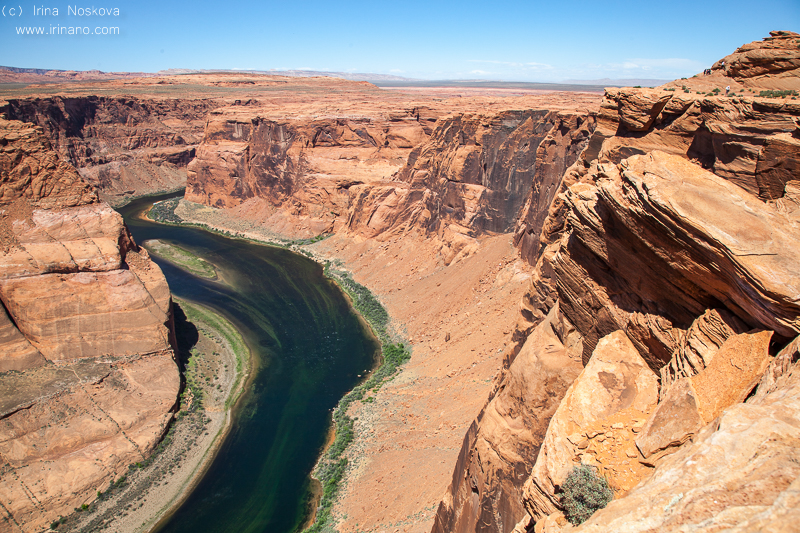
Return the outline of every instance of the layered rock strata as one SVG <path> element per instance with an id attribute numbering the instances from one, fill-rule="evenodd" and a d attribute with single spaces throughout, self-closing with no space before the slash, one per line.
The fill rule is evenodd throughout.
<path id="1" fill-rule="evenodd" d="M 267 109 L 232 107 L 213 112 L 195 160 L 190 164 L 186 200 L 245 213 L 262 210 L 261 221 L 290 232 L 298 218 L 305 222 L 308 235 L 345 229 L 348 233 L 381 240 L 410 233 L 438 235 L 451 259 L 483 233 L 507 232 L 529 200 L 533 206 L 551 202 L 558 189 L 556 179 L 576 158 L 594 128 L 594 116 L 557 111 L 500 111 L 484 114 L 459 114 L 436 120 L 442 109 L 409 108 L 358 119 L 343 117 L 312 120 L 297 118 L 262 118 Z M 531 214 L 531 228 L 539 222 Z M 531 197 L 531 183 L 535 183 L 535 194 Z"/>
<path id="2" fill-rule="evenodd" d="M 9 99 L 3 107 L 7 118 L 36 124 L 41 127 L 62 159 L 76 167 L 84 179 L 98 189 L 101 199 L 114 203 L 133 196 L 140 196 L 182 187 L 186 180 L 186 166 L 194 157 L 203 132 L 205 117 L 210 110 L 221 105 L 220 101 L 210 98 L 192 99 L 133 97 L 78 96 L 74 97 L 55 96 L 44 98 Z"/>
<path id="3" fill-rule="evenodd" d="M 163 273 L 132 240 L 119 214 L 98 199 L 96 190 L 52 150 L 42 130 L 32 124 L 0 119 L 0 246 L 0 300 L 3 306 L 0 316 L 0 527 L 3 531 L 40 531 L 55 519 L 92 500 L 127 470 L 129 464 L 145 459 L 161 438 L 172 416 L 180 384 L 177 366 L 174 360 L 170 294 Z"/>
<path id="4" fill-rule="evenodd" d="M 793 100 L 758 95 L 766 89 L 800 89 L 796 60 L 798 34 L 775 32 L 767 40 L 745 46 L 706 76 L 677 81 L 659 89 L 613 89 L 606 92 L 596 126 L 580 156 L 556 183 L 559 190 L 534 229 L 525 217 L 518 222 L 515 238 L 521 254 L 534 268 L 503 375 L 464 443 L 460 457 L 480 457 L 469 470 L 461 459 L 435 519 L 433 531 L 556 531 L 567 525 L 560 511 L 560 484 L 573 463 L 591 463 L 611 482 L 619 502 L 614 522 L 603 521 L 604 530 L 670 530 L 692 522 L 666 520 L 672 506 L 667 500 L 656 510 L 642 497 L 629 507 L 623 502 L 664 472 L 660 482 L 692 464 L 685 450 L 727 435 L 719 420 L 748 410 L 738 407 L 760 380 L 775 393 L 777 376 L 788 368 L 793 356 L 784 356 L 768 367 L 770 356 L 800 332 L 797 205 L 798 108 Z M 484 425 L 484 413 L 496 411 L 506 402 L 502 392 L 509 382 L 541 388 L 519 355 L 541 348 L 543 331 L 550 331 L 554 308 L 570 331 L 587 373 L 606 339 L 622 336 L 633 350 L 619 350 L 625 368 L 645 362 L 652 377 L 662 377 L 651 404 L 628 419 L 601 421 L 598 427 L 585 427 L 573 421 L 604 419 L 603 403 L 576 406 L 566 390 L 546 404 L 535 403 Z M 739 472 L 720 472 L 724 460 L 705 470 L 690 505 L 729 510 L 732 524 L 743 524 L 760 509 L 760 518 L 774 526 L 791 524 L 784 502 L 795 474 L 776 480 L 781 461 L 792 460 L 792 444 L 775 451 L 775 463 L 743 452 Z M 520 441 L 535 452 L 515 462 L 484 452 L 476 435 L 490 442 L 514 442 L 514 432 L 505 428 L 548 425 L 547 434 L 532 446 L 527 438 Z M 756 479 L 774 479 L 777 486 L 745 512 L 734 511 L 738 485 L 744 487 L 750 474 Z M 498 505 L 495 495 L 523 493 L 524 510 L 513 504 Z M 644 513 L 654 514 L 647 526 L 626 525 L 621 517 L 640 521 Z M 788 436 L 799 412 L 794 409 L 786 420 Z M 753 425 L 753 444 L 760 439 L 766 435 Z M 570 415 L 553 414 L 552 400 Z M 533 472 L 527 482 L 519 482 L 520 472 Z M 688 492 L 670 491 L 676 503 Z M 475 477 L 478 466 L 492 478 Z M 732 437 L 725 453 L 735 454 Z M 725 482 L 713 481 L 712 470 Z M 580 377 L 571 386 L 582 387 Z"/>

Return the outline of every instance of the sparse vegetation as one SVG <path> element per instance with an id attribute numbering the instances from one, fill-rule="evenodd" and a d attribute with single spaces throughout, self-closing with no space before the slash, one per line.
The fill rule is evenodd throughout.
<path id="1" fill-rule="evenodd" d="M 235 380 L 231 387 L 231 395 L 226 399 L 225 408 L 227 409 L 237 401 L 242 392 L 241 382 L 245 375 L 243 370 L 250 358 L 250 351 L 240 333 L 230 322 L 219 315 L 203 307 L 189 303 L 184 300 L 178 300 L 189 321 L 194 323 L 201 322 L 207 324 L 214 332 L 225 339 L 236 357 Z M 190 358 L 186 374 L 187 389 L 191 390 L 195 400 L 201 403 L 203 394 L 199 381 L 201 373 L 197 369 L 197 358 Z M 218 356 L 219 352 L 215 352 L 211 355 Z"/>
<path id="2" fill-rule="evenodd" d="M 403 343 L 394 343 L 388 332 L 389 317 L 384 307 L 367 288 L 353 280 L 351 275 L 330 262 L 325 262 L 325 275 L 336 281 L 350 298 L 356 311 L 366 320 L 381 343 L 382 364 L 365 382 L 357 386 L 340 401 L 333 414 L 336 434 L 333 442 L 320 461 L 315 471 L 315 476 L 322 484 L 323 490 L 315 522 L 305 532 L 320 533 L 330 529 L 331 510 L 348 463 L 347 458 L 342 456 L 344 452 L 355 437 L 354 425 L 355 421 L 347 413 L 351 404 L 356 401 L 373 402 L 374 396 L 365 397 L 369 391 L 377 392 L 385 382 L 392 378 L 402 364 L 410 359 L 411 353 Z"/>
<path id="3" fill-rule="evenodd" d="M 604 478 L 598 475 L 595 469 L 591 466 L 582 464 L 574 467 L 561 487 L 562 493 L 561 502 L 566 518 L 572 524 L 577 526 L 590 518 L 594 512 L 607 506 L 613 498 L 613 492 Z"/>
<path id="4" fill-rule="evenodd" d="M 143 243 L 144 247 L 154 255 L 160 257 L 195 275 L 209 279 L 213 279 L 217 277 L 216 270 L 213 265 L 191 252 L 179 246 L 159 240 L 150 240 Z"/>
<path id="5" fill-rule="evenodd" d="M 767 90 L 759 92 L 759 97 L 774 98 L 785 98 L 789 96 L 796 96 L 800 95 L 797 91 L 793 90 Z"/>
<path id="6" fill-rule="evenodd" d="M 175 214 L 174 211 L 178 204 L 181 198 L 177 197 L 158 202 L 154 204 L 149 211 L 147 216 L 154 221 L 177 224 L 182 222 L 182 219 Z"/>

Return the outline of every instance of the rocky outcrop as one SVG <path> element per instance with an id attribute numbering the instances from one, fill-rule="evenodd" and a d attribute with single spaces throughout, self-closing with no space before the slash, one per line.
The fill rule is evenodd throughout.
<path id="1" fill-rule="evenodd" d="M 650 478 L 623 498 L 616 500 L 573 531 L 581 533 L 615 531 L 624 533 L 654 531 L 793 531 L 800 520 L 798 492 L 800 488 L 800 429 L 797 414 L 800 410 L 800 368 L 795 364 L 780 379 L 775 389 L 754 401 L 736 404 L 726 409 L 716 421 L 702 429 L 694 442 L 663 460 Z"/>
<path id="2" fill-rule="evenodd" d="M 658 407 L 648 419 L 635 443 L 645 458 L 653 462 L 652 456 L 658 453 L 660 457 L 673 448 L 682 445 L 703 427 L 713 421 L 726 408 L 736 403 L 741 403 L 754 388 L 770 361 L 768 349 L 772 332 L 762 331 L 733 336 L 723 343 L 706 368 L 697 375 L 679 380 L 668 389 Z"/>
<path id="3" fill-rule="evenodd" d="M 544 439 L 549 419 L 555 411 L 571 382 L 581 370 L 581 349 L 574 344 L 575 332 L 560 314 L 557 305 L 531 335 L 508 369 L 505 379 L 497 385 L 497 391 L 468 431 L 449 487 L 437 511 L 433 529 L 434 533 L 485 531 L 498 531 L 509 533 L 526 513 L 522 503 L 522 490 Z"/>
<path id="4" fill-rule="evenodd" d="M 661 389 L 662 393 L 669 388 L 672 383 L 683 377 L 690 377 L 699 373 L 708 365 L 716 353 L 726 340 L 737 333 L 743 333 L 746 329 L 743 323 L 733 315 L 726 310 L 708 310 L 692 324 L 685 334 L 675 330 L 680 337 L 673 350 L 673 354 L 668 364 L 661 368 Z"/>
<path id="5" fill-rule="evenodd" d="M 41 129 L 31 124 L 0 119 L 0 302 L 0 452 L 0 518 L 10 531 L 41 531 L 55 518 L 91 501 L 131 464 L 146 457 L 162 437 L 172 416 L 180 384 L 177 366 L 174 360 L 170 293 L 161 270 L 133 242 L 119 214 L 98 200 L 96 191 L 53 150 Z"/>
<path id="6" fill-rule="evenodd" d="M 559 188 L 556 178 L 574 161 L 594 127 L 594 117 L 575 113 L 537 110 L 453 114 L 433 124 L 444 110 L 418 107 L 375 112 L 362 118 L 276 118 L 274 109 L 238 106 L 213 111 L 196 158 L 190 165 L 186 200 L 215 207 L 242 209 L 258 201 L 273 214 L 272 224 L 280 217 L 296 217 L 308 223 L 311 233 L 329 232 L 345 228 L 348 233 L 381 240 L 410 232 L 437 235 L 453 256 L 480 233 L 509 231 L 527 200 L 548 204 Z M 535 200 L 531 200 L 531 185 L 535 182 Z M 537 216 L 530 214 L 531 224 L 536 224 Z"/>
<path id="7" fill-rule="evenodd" d="M 222 103 L 212 99 L 156 99 L 152 98 L 83 96 L 73 97 L 56 96 L 47 98 L 9 99 L 1 109 L 8 119 L 31 123 L 40 126 L 64 161 L 74 165 L 86 181 L 96 187 L 102 199 L 118 203 L 128 197 L 178 189 L 185 184 L 187 164 L 194 158 L 196 148 L 201 139 L 207 113 Z"/>
<path id="8" fill-rule="evenodd" d="M 615 486 L 617 499 L 609 508 L 625 509 L 593 530 L 674 530 L 682 524 L 700 524 L 690 517 L 701 506 L 731 514 L 727 525 L 742 524 L 757 512 L 777 524 L 791 524 L 781 493 L 798 475 L 792 472 L 778 482 L 781 461 L 793 461 L 795 444 L 767 444 L 766 425 L 745 416 L 754 438 L 734 461 L 740 473 L 721 472 L 725 461 L 707 457 L 715 466 L 696 468 L 687 449 L 710 455 L 717 430 L 733 455 L 739 420 L 722 429 L 727 415 L 739 409 L 761 379 L 764 391 L 777 392 L 777 382 L 796 358 L 796 349 L 788 348 L 770 364 L 770 355 L 800 333 L 798 249 L 797 149 L 799 109 L 792 100 L 759 94 L 761 89 L 800 89 L 796 72 L 794 34 L 774 33 L 768 40 L 743 47 L 710 75 L 677 81 L 657 89 L 607 89 L 592 135 L 573 165 L 555 183 L 557 191 L 517 223 L 516 242 L 522 256 L 533 266 L 530 289 L 521 303 L 521 316 L 507 358 L 531 349 L 527 342 L 541 342 L 538 332 L 553 309 L 573 328 L 573 345 L 580 347 L 585 374 L 597 365 L 606 339 L 617 338 L 623 346 L 614 353 L 644 365 L 653 382 L 651 401 L 640 413 L 596 427 L 575 422 L 573 417 L 605 418 L 603 401 L 577 408 L 568 392 L 557 411 L 522 411 L 537 418 L 519 423 L 550 427 L 536 459 L 527 461 L 532 473 L 524 495 L 527 515 L 511 505 L 495 512 L 494 524 L 514 523 L 518 531 L 556 531 L 569 528 L 560 512 L 560 485 L 573 463 L 592 463 Z M 659 472 L 668 472 L 657 487 L 666 490 L 668 476 L 679 476 L 680 468 L 691 469 L 692 482 L 672 490 L 649 521 L 646 516 L 653 504 L 644 497 L 634 497 L 635 504 L 624 504 L 644 486 L 654 496 Z M 742 500 L 748 474 L 755 480 L 773 479 L 777 486 L 742 514 L 735 503 Z M 513 440 L 513 432 L 496 424 L 491 431 L 479 419 L 469 433 L 492 443 Z M 452 488 L 440 506 L 452 517 L 475 507 L 467 500 L 451 509 Z M 791 410 L 779 432 L 789 436 L 800 411 Z M 690 503 L 673 526 L 671 508 L 684 498 Z M 514 363 L 505 369 L 498 383 L 524 373 Z M 477 454 L 477 440 L 468 436 L 461 457 Z M 493 478 L 508 478 L 512 467 L 496 462 Z M 774 463 L 754 451 L 760 447 L 774 455 Z M 752 397 L 762 401 L 769 393 L 757 393 Z M 491 485 L 476 485 L 478 495 Z M 540 218 L 531 225 L 530 213 Z M 498 401 L 494 392 L 487 405 Z M 577 391 L 582 378 L 571 384 Z"/>
<path id="9" fill-rule="evenodd" d="M 449 250 L 459 244 L 453 242 L 452 235 L 474 238 L 484 232 L 508 232 L 521 215 L 533 227 L 538 221 L 533 211 L 539 203 L 549 203 L 558 190 L 558 178 L 576 158 L 594 127 L 594 116 L 533 110 L 529 111 L 509 111 L 488 115 L 460 115 L 441 119 L 429 141 L 412 151 L 405 166 L 397 175 L 404 183 L 390 188 L 383 186 L 378 192 L 369 188 L 357 189 L 351 205 L 348 229 L 367 236 L 381 238 L 414 230 L 438 234 Z"/>
<path id="10" fill-rule="evenodd" d="M 657 377 L 641 357 L 631 342 L 621 330 L 603 338 L 598 344 L 589 362 L 573 383 L 550 421 L 545 439 L 524 489 L 523 501 L 530 516 L 537 521 L 559 510 L 560 502 L 555 493 L 577 463 L 597 465 L 617 494 L 624 494 L 650 472 L 638 463 L 632 433 L 629 429 L 646 417 L 657 403 L 658 395 Z"/>
<path id="11" fill-rule="evenodd" d="M 593 117 L 540 110 L 508 111 L 492 115 L 460 115 L 446 118 L 439 122 L 430 140 L 413 151 L 399 177 L 414 188 L 424 187 L 430 191 L 426 208 L 444 224 L 457 224 L 475 232 L 508 232 L 514 225 L 526 200 L 528 214 L 540 203 L 548 206 L 558 188 L 558 180 L 566 168 L 574 162 L 593 129 Z"/>
<path id="12" fill-rule="evenodd" d="M 186 195 L 187 200 L 215 207 L 232 208 L 250 200 L 260 200 L 275 212 L 281 207 L 286 216 L 305 217 L 311 221 L 315 234 L 340 228 L 346 218 L 351 190 L 359 185 L 387 180 L 399 167 L 411 148 L 426 138 L 430 114 L 423 109 L 410 109 L 375 117 L 307 120 L 288 118 L 274 120 L 260 117 L 258 108 L 230 107 L 211 113 L 202 144 L 190 166 Z"/>
<path id="13" fill-rule="evenodd" d="M 796 78 L 800 69 L 800 49 L 798 45 L 800 34 L 789 31 L 771 31 L 769 37 L 760 42 L 749 43 L 739 48 L 733 53 L 718 61 L 712 67 L 712 71 L 721 71 L 727 77 L 742 81 L 749 81 L 754 84 L 767 82 L 772 85 L 783 82 L 788 82 L 796 84 L 796 79 L 791 81 L 787 78 Z"/>

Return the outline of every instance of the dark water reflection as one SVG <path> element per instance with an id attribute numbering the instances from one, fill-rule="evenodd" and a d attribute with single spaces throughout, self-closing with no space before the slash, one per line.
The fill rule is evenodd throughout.
<path id="1" fill-rule="evenodd" d="M 255 375 L 234 414 L 233 426 L 211 467 L 187 501 L 159 531 L 166 533 L 267 532 L 274 533 L 291 532 L 300 527 L 305 516 L 310 473 L 329 428 L 330 410 L 358 381 L 358 375 L 371 366 L 378 345 L 368 336 L 338 289 L 323 277 L 321 266 L 304 257 L 284 250 L 223 237 L 197 229 L 159 225 L 142 220 L 135 216 L 161 197 L 138 200 L 120 210 L 137 243 L 156 238 L 176 243 L 216 265 L 223 283 L 192 276 L 156 258 L 175 296 L 207 305 L 221 313 L 239 328 L 257 361 Z"/>

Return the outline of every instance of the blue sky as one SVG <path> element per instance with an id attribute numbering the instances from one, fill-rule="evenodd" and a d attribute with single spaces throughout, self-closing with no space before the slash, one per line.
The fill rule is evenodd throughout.
<path id="1" fill-rule="evenodd" d="M 0 0 L 6 16 L 0 15 L 0 65 L 37 68 L 153 72 L 166 68 L 231 69 L 301 69 L 382 73 L 424 79 L 484 79 L 530 81 L 560 81 L 568 79 L 629 78 L 671 79 L 696 73 L 745 43 L 768 36 L 770 30 L 800 31 L 800 0 L 718 1 L 546 1 L 345 1 L 195 1 L 191 2 L 98 0 L 48 1 Z M 99 28 L 120 28 L 117 35 L 59 35 L 19 35 L 19 27 L 41 27 L 46 32 L 59 27 Z M 96 15 L 74 16 L 69 7 L 95 9 Z M 119 16 L 100 16 L 100 9 L 119 9 Z M 33 7 L 50 9 L 51 14 L 34 16 Z"/>

